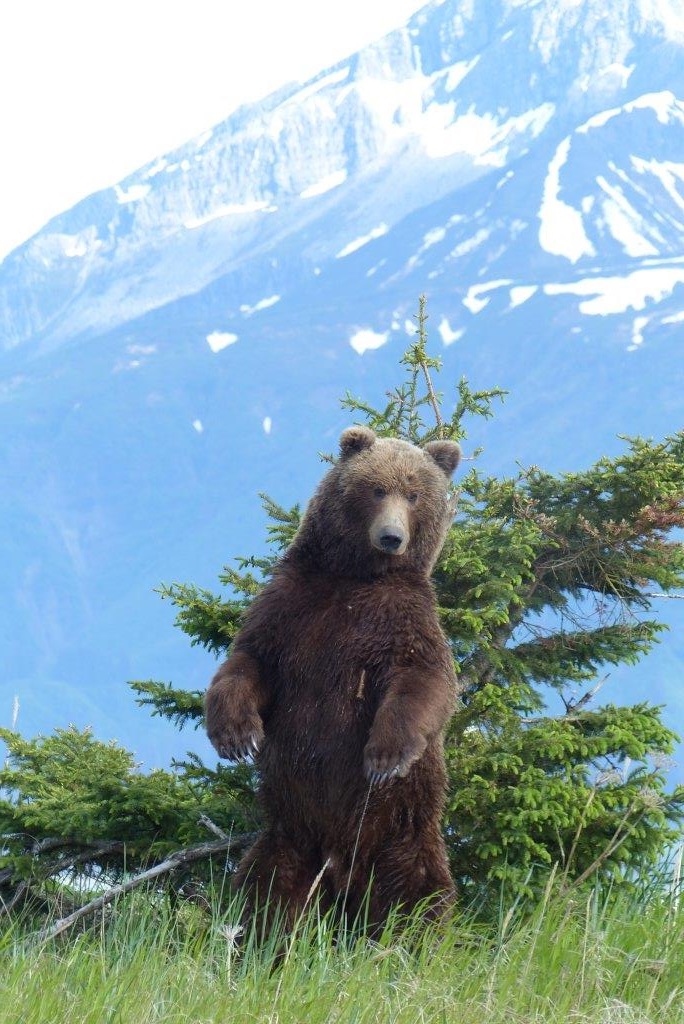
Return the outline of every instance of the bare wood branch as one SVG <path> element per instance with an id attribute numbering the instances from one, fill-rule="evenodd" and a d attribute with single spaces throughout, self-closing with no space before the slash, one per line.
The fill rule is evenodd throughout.
<path id="1" fill-rule="evenodd" d="M 43 880 L 53 875 L 93 861 L 102 856 L 123 853 L 125 846 L 124 842 L 114 841 L 107 843 L 103 843 L 77 851 L 70 855 L 59 858 L 46 864 L 39 864 L 39 869 L 36 873 Z"/>
<path id="2" fill-rule="evenodd" d="M 37 840 L 28 852 L 36 857 L 45 852 L 56 850 L 64 851 L 64 856 L 47 862 L 43 861 L 36 861 L 35 875 L 38 880 L 43 880 L 58 872 L 68 869 L 78 864 L 88 863 L 102 856 L 118 853 L 123 851 L 125 844 L 120 841 L 107 841 L 86 845 L 80 845 L 66 839 L 48 838 Z M 11 867 L 0 871 L 0 886 L 12 884 L 16 877 L 15 869 Z"/>
<path id="3" fill-rule="evenodd" d="M 444 437 L 444 427 L 437 399 L 432 382 L 427 362 L 424 357 L 419 359 L 419 361 L 425 380 L 429 400 L 433 410 L 440 438 Z M 418 331 L 419 335 L 419 351 L 423 357 L 427 342 L 426 322 L 428 318 L 425 311 L 426 307 L 426 296 L 422 294 L 419 298 Z"/>
<path id="4" fill-rule="evenodd" d="M 609 672 L 590 690 L 584 693 L 576 702 L 568 701 L 566 702 L 561 695 L 565 708 L 563 715 L 556 716 L 552 715 L 544 715 L 531 718 L 526 718 L 521 720 L 521 725 L 531 725 L 554 721 L 575 721 L 580 719 L 578 712 L 582 711 L 593 699 L 606 682 L 610 676 Z"/>
<path id="5" fill-rule="evenodd" d="M 421 360 L 421 365 L 424 375 L 428 392 L 429 399 L 434 413 L 440 436 L 443 437 L 443 421 L 440 413 L 439 406 L 434 389 L 427 364 Z"/>
<path id="6" fill-rule="evenodd" d="M 43 941 L 54 938 L 68 929 L 85 916 L 96 912 L 110 903 L 119 896 L 124 895 L 142 884 L 174 870 L 186 864 L 220 853 L 236 852 L 251 844 L 256 838 L 257 832 L 233 837 L 178 850 L 163 861 L 120 884 L 112 887 L 100 896 L 81 907 L 69 915 L 57 921 L 50 927 L 41 929 L 28 938 L 38 941 Z"/>
<path id="7" fill-rule="evenodd" d="M 20 901 L 24 898 L 28 891 L 29 887 L 25 881 L 21 881 L 12 895 L 6 902 L 0 893 L 0 916 L 8 915 Z"/>
<path id="8" fill-rule="evenodd" d="M 198 820 L 198 823 L 204 826 L 221 840 L 225 840 L 229 838 L 228 834 L 225 832 L 217 825 L 205 814 L 201 814 Z"/>
<path id="9" fill-rule="evenodd" d="M 605 860 L 614 853 L 628 838 L 644 817 L 644 811 L 630 824 L 626 827 L 629 816 L 635 809 L 632 804 L 625 813 L 607 846 L 595 859 L 572 883 L 572 887 L 577 888 L 601 867 Z"/>
<path id="10" fill-rule="evenodd" d="M 32 855 L 36 856 L 48 851 L 72 847 L 74 844 L 63 837 L 47 837 L 40 840 L 36 840 L 33 844 L 30 851 Z"/>
<path id="11" fill-rule="evenodd" d="M 675 600 L 684 600 L 684 594 L 673 594 L 654 592 L 653 593 L 647 592 L 642 595 L 649 598 L 661 598 Z"/>
<path id="12" fill-rule="evenodd" d="M 588 704 L 596 695 L 604 685 L 610 676 L 608 672 L 593 688 L 583 694 L 584 695 L 575 702 L 568 702 L 567 709 L 567 714 L 573 714 Z"/>

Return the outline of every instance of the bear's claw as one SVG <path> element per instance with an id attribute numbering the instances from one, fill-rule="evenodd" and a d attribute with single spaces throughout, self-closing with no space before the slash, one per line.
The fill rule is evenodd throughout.
<path id="1" fill-rule="evenodd" d="M 404 742 L 392 743 L 384 742 L 382 737 L 375 739 L 372 735 L 364 750 L 364 770 L 367 778 L 372 785 L 383 785 L 397 777 L 405 778 L 412 766 L 424 753 L 427 743 L 423 737 L 414 738 L 410 737 L 405 738 Z"/>
<path id="2" fill-rule="evenodd" d="M 252 720 L 222 727 L 209 732 L 209 737 L 220 758 L 232 761 L 240 761 L 258 755 L 263 739 L 263 729 L 260 724 Z"/>
<path id="3" fill-rule="evenodd" d="M 218 746 L 218 753 L 221 758 L 232 761 L 243 761 L 250 757 L 254 757 L 258 754 L 260 746 L 258 736 L 254 734 L 238 745 L 224 742 Z"/>
<path id="4" fill-rule="evenodd" d="M 382 772 L 374 771 L 369 774 L 369 782 L 371 787 L 375 787 L 382 788 L 390 781 L 395 778 L 400 774 L 400 770 L 398 766 L 393 769 Z"/>

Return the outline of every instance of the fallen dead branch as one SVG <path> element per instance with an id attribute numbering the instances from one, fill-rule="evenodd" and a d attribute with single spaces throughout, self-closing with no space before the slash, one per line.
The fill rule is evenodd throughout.
<path id="1" fill-rule="evenodd" d="M 163 861 L 115 886 L 67 916 L 58 920 L 48 927 L 43 928 L 29 936 L 30 940 L 43 941 L 54 938 L 68 929 L 84 917 L 94 913 L 103 908 L 118 897 L 124 895 L 143 884 L 195 861 L 221 853 L 238 852 L 252 843 L 256 837 L 256 832 L 221 839 L 176 851 Z"/>

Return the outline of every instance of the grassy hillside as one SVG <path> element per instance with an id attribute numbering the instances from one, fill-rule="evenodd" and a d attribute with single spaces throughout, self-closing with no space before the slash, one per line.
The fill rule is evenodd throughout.
<path id="1" fill-rule="evenodd" d="M 0 1024 L 63 1022 L 196 1024 L 208 1022 L 300 1024 L 391 1022 L 397 1024 L 580 1022 L 595 1024 L 640 1024 L 684 1021 L 684 911 L 673 896 L 612 901 L 595 893 L 545 899 L 531 914 L 523 915 L 517 907 L 502 912 L 497 926 L 483 926 L 466 915 L 438 933 L 400 930 L 395 923 L 377 942 L 341 938 L 312 915 L 288 942 L 250 935 L 238 951 L 232 938 L 231 916 L 212 915 L 194 905 L 172 914 L 162 897 L 136 896 L 109 918 L 85 932 L 41 945 L 29 944 L 16 928 L 0 939 Z"/>

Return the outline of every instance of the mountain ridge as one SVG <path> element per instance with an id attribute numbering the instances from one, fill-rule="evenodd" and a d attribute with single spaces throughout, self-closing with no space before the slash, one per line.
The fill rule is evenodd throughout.
<path id="1" fill-rule="evenodd" d="M 435 199 L 484 176 L 491 167 L 507 168 L 535 140 L 564 133 L 575 122 L 601 113 L 610 99 L 636 99 L 640 89 L 630 84 L 636 68 L 622 63 L 638 45 L 684 43 L 684 29 L 674 17 L 674 5 L 646 0 L 622 0 L 611 9 L 610 32 L 587 45 L 588 25 L 607 20 L 596 0 L 575 4 L 494 2 L 492 20 L 476 18 L 473 4 L 467 26 L 461 12 L 469 6 L 447 0 L 420 10 L 405 26 L 304 83 L 287 86 L 256 104 L 243 105 L 225 121 L 56 218 L 0 264 L 0 335 L 6 348 L 37 336 L 49 343 L 86 331 L 100 332 L 207 285 L 221 275 L 245 265 L 252 250 L 277 247 L 280 239 L 328 217 L 323 255 L 329 259 L 344 248 L 344 230 L 330 231 L 330 207 L 340 208 L 338 220 L 359 236 L 395 223 L 421 205 L 428 187 Z M 528 31 L 537 55 L 531 74 L 519 75 L 506 50 Z M 582 34 L 582 45 L 556 67 L 560 28 L 568 19 Z M 49 295 L 13 310 L 11 296 L 16 291 L 40 293 L 40 280 L 50 280 Z M 657 13 L 670 35 L 657 36 L 647 13 Z M 491 28 L 481 53 L 474 25 Z M 514 47 L 513 58 L 529 61 L 530 47 Z M 169 263 L 185 260 L 182 282 Z M 627 24 L 637 32 L 636 40 L 624 29 Z M 537 81 L 544 70 L 544 89 Z"/>

